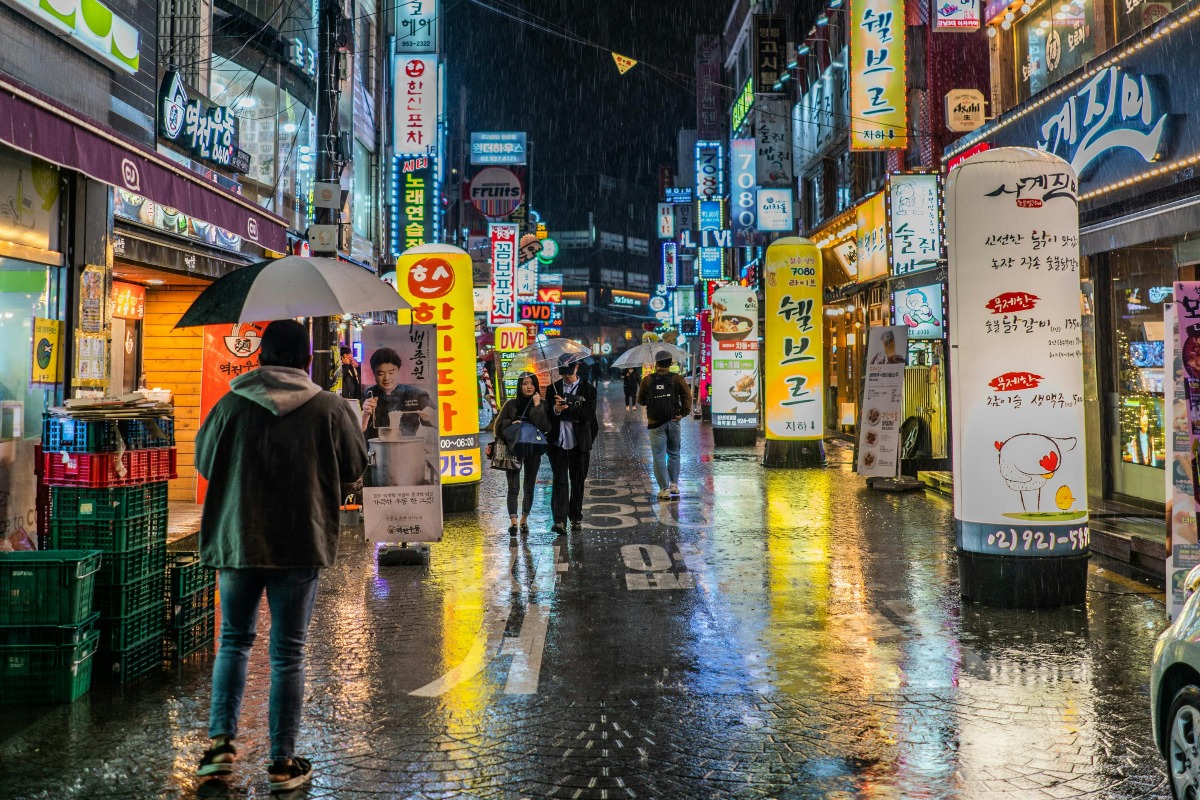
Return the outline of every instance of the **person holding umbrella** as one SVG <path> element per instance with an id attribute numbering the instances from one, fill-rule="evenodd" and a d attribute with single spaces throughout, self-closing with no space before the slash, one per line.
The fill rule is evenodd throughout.
<path id="1" fill-rule="evenodd" d="M 538 453 L 521 457 L 513 455 L 512 460 L 516 468 L 505 468 L 508 486 L 507 506 L 510 517 L 509 535 L 529 533 L 528 516 L 532 507 L 537 476 L 540 468 L 542 455 Z M 527 420 L 544 434 L 550 431 L 550 423 L 541 396 L 536 374 L 523 373 L 518 380 L 517 396 L 507 401 L 497 417 L 495 429 L 498 440 L 511 425 Z M 521 516 L 518 529 L 518 498 L 523 487 L 524 496 L 520 505 Z"/>
<path id="2" fill-rule="evenodd" d="M 590 452 L 599 428 L 596 416 L 597 391 L 595 387 L 582 380 L 578 374 L 580 358 L 567 352 L 558 357 L 556 366 L 561 377 L 547 388 L 546 401 L 550 408 L 550 432 L 548 436 L 548 451 L 553 477 L 551 505 L 553 519 L 552 532 L 565 533 L 568 522 L 575 531 L 582 527 L 584 486 L 590 463 Z"/>

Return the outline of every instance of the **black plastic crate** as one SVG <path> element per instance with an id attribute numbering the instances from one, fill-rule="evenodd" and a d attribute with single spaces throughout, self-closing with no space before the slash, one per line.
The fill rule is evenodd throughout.
<path id="1" fill-rule="evenodd" d="M 147 419 L 105 420 L 87 420 L 56 416 L 46 416 L 43 425 L 42 448 L 47 452 L 97 453 L 118 451 L 120 442 L 124 442 L 124 449 L 143 449 L 175 446 L 174 418 L 166 417 Z"/>
<path id="2" fill-rule="evenodd" d="M 109 586 L 133 583 L 154 575 L 165 574 L 167 555 L 165 536 L 162 540 L 152 540 L 150 544 L 125 552 L 103 552 L 101 568 L 97 574 L 96 586 Z"/>
<path id="3" fill-rule="evenodd" d="M 163 669 L 164 665 L 165 642 L 163 636 L 161 632 L 120 651 L 101 650 L 96 659 L 95 680 L 109 685 L 129 683 L 139 678 Z"/>
<path id="4" fill-rule="evenodd" d="M 207 587 L 216 586 L 216 571 L 201 564 L 199 553 L 194 551 L 179 551 L 173 553 L 168 570 L 170 574 L 170 589 L 172 599 L 181 599 L 189 596 Z"/>
<path id="5" fill-rule="evenodd" d="M 97 586 L 95 593 L 95 608 L 100 612 L 102 619 L 115 619 L 138 614 L 149 608 L 157 608 L 160 617 L 164 614 L 165 600 L 165 575 L 161 573 L 147 577 L 134 583 L 114 586 Z"/>
<path id="6" fill-rule="evenodd" d="M 164 510 L 131 519 L 90 521 L 57 519 L 50 522 L 50 539 L 53 548 L 94 549 L 117 554 L 165 544 L 168 530 L 168 512 Z"/>
<path id="7" fill-rule="evenodd" d="M 107 651 L 117 651 L 124 650 L 154 635 L 162 637 L 167 627 L 161 607 L 153 605 L 124 617 L 109 619 L 100 619 L 99 624 L 101 635 L 101 647 Z"/>
<path id="8" fill-rule="evenodd" d="M 211 653 L 215 640 L 215 609 L 205 614 L 197 617 L 185 626 L 169 628 L 167 636 L 168 653 L 172 660 L 180 660 L 206 649 Z"/>

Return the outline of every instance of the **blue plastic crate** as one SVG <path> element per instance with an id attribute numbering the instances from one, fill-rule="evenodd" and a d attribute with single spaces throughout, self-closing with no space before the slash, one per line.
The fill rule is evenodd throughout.
<path id="1" fill-rule="evenodd" d="M 168 447 L 175 446 L 174 419 L 170 417 L 147 419 L 103 420 L 87 420 L 56 416 L 46 416 L 43 424 L 42 449 L 46 452 L 91 453 L 115 452 L 119 449 L 118 444 L 119 439 L 124 442 L 124 448 L 129 450 Z"/>

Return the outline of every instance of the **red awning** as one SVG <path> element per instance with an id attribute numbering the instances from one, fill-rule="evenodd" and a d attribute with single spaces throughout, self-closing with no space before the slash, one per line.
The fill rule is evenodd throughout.
<path id="1" fill-rule="evenodd" d="M 60 166 L 80 172 L 101 182 L 145 196 L 155 202 L 226 229 L 252 242 L 275 251 L 286 251 L 286 221 L 248 200 L 214 184 L 96 122 L 82 119 L 69 109 L 4 75 L 0 80 L 0 142 Z"/>

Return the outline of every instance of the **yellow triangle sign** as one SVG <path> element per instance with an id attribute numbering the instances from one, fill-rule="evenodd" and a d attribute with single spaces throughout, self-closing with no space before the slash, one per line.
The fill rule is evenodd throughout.
<path id="1" fill-rule="evenodd" d="M 638 63 L 636 60 L 613 52 L 612 55 L 620 74 L 623 75 Z"/>

